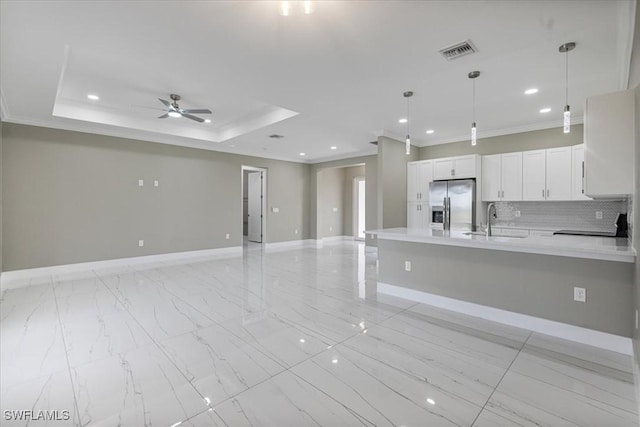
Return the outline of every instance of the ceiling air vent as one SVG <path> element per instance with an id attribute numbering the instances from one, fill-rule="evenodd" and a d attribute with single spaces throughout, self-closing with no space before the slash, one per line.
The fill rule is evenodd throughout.
<path id="1" fill-rule="evenodd" d="M 476 48 L 471 41 L 467 39 L 467 40 L 444 48 L 439 50 L 439 52 L 443 57 L 449 61 L 453 60 L 466 55 L 477 52 Z"/>

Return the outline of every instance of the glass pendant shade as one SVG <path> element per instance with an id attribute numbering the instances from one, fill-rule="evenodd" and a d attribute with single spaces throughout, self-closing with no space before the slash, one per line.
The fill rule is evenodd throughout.
<path id="1" fill-rule="evenodd" d="M 474 146 L 477 144 L 477 134 L 476 123 L 474 122 L 472 123 L 471 132 L 471 145 Z"/>

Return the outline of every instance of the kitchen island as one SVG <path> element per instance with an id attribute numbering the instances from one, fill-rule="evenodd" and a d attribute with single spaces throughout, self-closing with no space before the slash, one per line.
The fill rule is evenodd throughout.
<path id="1" fill-rule="evenodd" d="M 378 280 L 378 291 L 468 312 L 472 311 L 481 317 L 492 318 L 481 314 L 484 306 L 494 313 L 514 314 L 522 320 L 544 325 L 540 320 L 545 318 L 549 327 L 571 325 L 622 337 L 631 337 L 633 327 L 632 298 L 633 272 L 636 253 L 627 239 L 602 237 L 570 236 L 535 236 L 520 238 L 497 236 L 487 237 L 479 233 L 401 228 L 367 231 L 377 236 L 379 269 Z M 586 290 L 586 302 L 573 301 L 575 287 Z"/>

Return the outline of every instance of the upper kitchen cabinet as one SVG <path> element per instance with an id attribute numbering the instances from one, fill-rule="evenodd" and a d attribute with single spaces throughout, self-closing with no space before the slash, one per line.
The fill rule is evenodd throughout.
<path id="1" fill-rule="evenodd" d="M 571 147 L 560 147 L 546 150 L 536 150 L 523 152 L 523 176 L 522 180 L 523 192 L 523 200 L 535 201 L 536 200 L 571 200 L 571 157 L 572 151 Z"/>
<path id="2" fill-rule="evenodd" d="M 425 160 L 407 163 L 407 202 L 423 202 L 428 201 L 429 189 L 429 184 L 433 179 L 433 164 L 431 160 Z"/>
<path id="3" fill-rule="evenodd" d="M 634 177 L 634 122 L 636 118 L 633 89 L 589 98 L 586 102 L 584 123 L 585 167 L 585 194 L 593 198 L 626 196 L 633 193 Z"/>
<path id="4" fill-rule="evenodd" d="M 522 152 L 499 154 L 482 156 L 482 201 L 515 201 L 522 200 Z"/>
<path id="5" fill-rule="evenodd" d="M 584 159 L 584 144 L 572 146 L 572 200 L 592 200 L 585 195 L 585 191 L 584 180 L 585 176 Z"/>
<path id="6" fill-rule="evenodd" d="M 470 178 L 476 178 L 478 170 L 479 156 L 475 155 L 470 155 L 466 156 L 437 159 L 433 160 L 433 179 L 436 180 L 457 179 Z"/>

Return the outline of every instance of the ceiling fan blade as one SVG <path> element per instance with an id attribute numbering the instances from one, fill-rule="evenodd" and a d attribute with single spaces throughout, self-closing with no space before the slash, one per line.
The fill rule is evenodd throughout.
<path id="1" fill-rule="evenodd" d="M 184 109 L 180 111 L 184 113 L 199 114 L 212 114 L 212 111 L 211 111 L 207 109 Z"/>
<path id="2" fill-rule="evenodd" d="M 159 98 L 157 99 L 165 105 L 165 106 L 170 108 L 171 107 L 171 103 L 169 101 Z"/>
<path id="3" fill-rule="evenodd" d="M 168 113 L 166 113 L 162 115 L 157 118 L 162 119 L 169 117 Z"/>
<path id="4" fill-rule="evenodd" d="M 184 117 L 201 123 L 205 120 L 196 116 L 191 115 L 183 112 L 182 115 Z"/>

